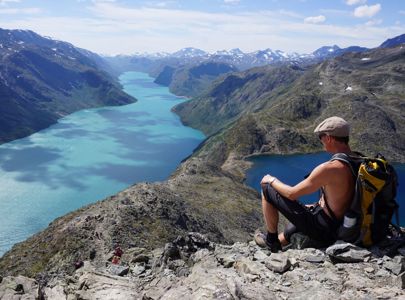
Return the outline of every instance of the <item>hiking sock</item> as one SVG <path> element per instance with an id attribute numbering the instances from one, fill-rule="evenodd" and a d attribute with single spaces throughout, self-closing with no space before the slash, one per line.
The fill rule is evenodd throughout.
<path id="1" fill-rule="evenodd" d="M 278 238 L 278 232 L 272 233 L 271 232 L 267 232 L 266 239 L 266 243 L 269 248 L 271 252 L 277 252 L 281 250 L 281 244 Z"/>
<path id="2" fill-rule="evenodd" d="M 273 233 L 269 232 L 267 232 L 266 241 L 270 243 L 275 242 L 277 239 L 278 241 L 278 232 Z"/>

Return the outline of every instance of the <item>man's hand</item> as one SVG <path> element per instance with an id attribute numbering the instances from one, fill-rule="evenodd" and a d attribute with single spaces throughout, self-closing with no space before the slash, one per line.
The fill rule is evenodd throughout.
<path id="1" fill-rule="evenodd" d="M 276 178 L 275 177 L 268 174 L 266 175 L 262 178 L 262 179 L 260 183 L 262 185 L 269 184 L 273 183 Z"/>

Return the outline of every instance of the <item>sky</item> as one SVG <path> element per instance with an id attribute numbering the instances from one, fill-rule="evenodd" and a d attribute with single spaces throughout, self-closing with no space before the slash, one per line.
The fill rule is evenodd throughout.
<path id="1" fill-rule="evenodd" d="M 310 53 L 323 46 L 337 45 L 342 48 L 354 45 L 372 48 L 378 46 L 385 40 L 405 33 L 405 0 L 167 0 L 16 0 L 0 0 L 0 29 L 27 29 L 51 38 L 69 42 L 76 46 L 101 54 L 107 55 L 162 52 L 173 52 L 186 47 L 194 47 L 209 52 L 238 48 L 245 52 L 268 49 L 281 50 L 287 52 Z"/>

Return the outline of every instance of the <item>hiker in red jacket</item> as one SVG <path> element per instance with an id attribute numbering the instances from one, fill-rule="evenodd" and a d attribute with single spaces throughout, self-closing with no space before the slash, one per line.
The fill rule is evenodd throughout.
<path id="1" fill-rule="evenodd" d="M 265 175 L 261 181 L 262 193 L 262 208 L 268 234 L 258 234 L 255 238 L 257 243 L 268 247 L 273 252 L 281 251 L 281 246 L 287 245 L 293 232 L 301 232 L 315 240 L 330 244 L 335 241 L 335 232 L 340 223 L 353 195 L 355 182 L 349 166 L 343 162 L 336 160 L 323 163 L 317 166 L 306 179 L 293 186 L 287 185 L 275 177 L 269 174 Z M 349 144 L 349 124 L 343 119 L 339 117 L 331 117 L 320 123 L 314 131 L 318 136 L 326 151 L 330 153 L 345 153 L 349 155 L 352 153 Z M 298 198 L 304 195 L 312 193 L 320 189 L 322 191 L 320 199 L 315 205 L 305 206 L 299 202 Z M 283 233 L 278 234 L 279 211 L 283 214 L 291 223 Z"/>

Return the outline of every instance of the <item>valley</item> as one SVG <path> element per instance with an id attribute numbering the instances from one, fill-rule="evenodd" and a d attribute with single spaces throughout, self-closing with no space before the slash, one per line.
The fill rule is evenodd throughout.
<path id="1" fill-rule="evenodd" d="M 234 243 L 251 241 L 254 230 L 263 226 L 262 215 L 258 192 L 244 184 L 246 171 L 252 164 L 245 158 L 253 155 L 274 154 L 311 153 L 321 151 L 319 142 L 313 134 L 314 124 L 331 115 L 340 115 L 352 124 L 353 137 L 351 141 L 354 149 L 370 153 L 382 151 L 390 161 L 405 162 L 404 108 L 405 96 L 403 81 L 405 74 L 405 49 L 401 42 L 391 47 L 380 47 L 347 53 L 315 63 L 293 61 L 244 69 L 222 68 L 212 76 L 211 70 L 203 69 L 203 80 L 207 79 L 210 83 L 190 81 L 198 87 L 198 92 L 191 90 L 178 92 L 184 96 L 194 96 L 188 101 L 177 105 L 173 110 L 179 114 L 184 124 L 203 131 L 208 137 L 177 168 L 168 179 L 160 182 L 147 182 L 135 184 L 112 196 L 88 205 L 54 220 L 46 229 L 17 244 L 0 259 L 0 272 L 2 276 L 21 275 L 39 278 L 47 283 L 58 277 L 68 276 L 75 273 L 74 262 L 91 260 L 91 264 L 97 268 L 103 269 L 110 254 L 118 243 L 124 250 L 139 247 L 151 250 L 189 232 L 198 232 L 205 235 L 213 242 L 230 245 Z M 150 59 L 146 57 L 117 57 L 116 61 L 108 60 L 113 73 L 124 70 L 139 68 L 160 78 L 165 85 L 172 85 L 172 78 L 177 78 L 177 86 L 187 86 L 188 74 L 206 62 L 201 59 L 193 60 L 189 55 L 183 61 L 170 57 L 171 64 L 165 64 L 168 58 Z M 133 59 L 133 65 L 124 63 Z"/>

